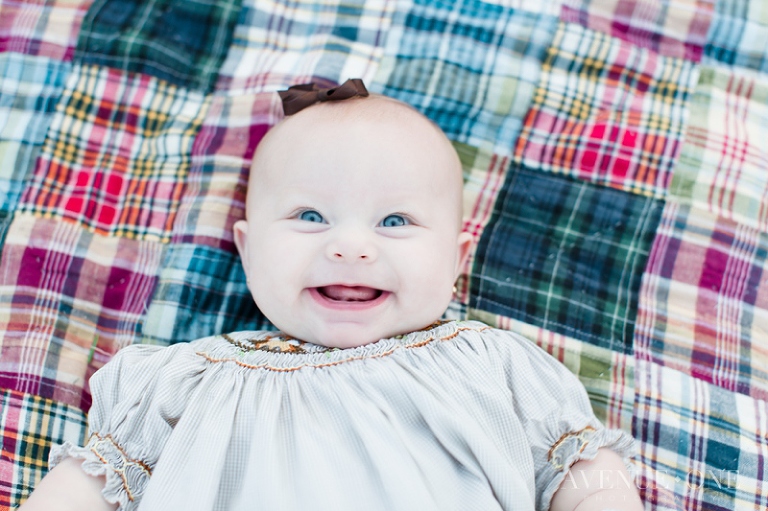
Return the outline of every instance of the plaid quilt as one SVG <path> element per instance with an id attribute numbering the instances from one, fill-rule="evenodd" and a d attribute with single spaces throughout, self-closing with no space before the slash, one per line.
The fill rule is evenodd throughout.
<path id="1" fill-rule="evenodd" d="M 232 238 L 232 224 L 243 216 L 248 169 L 257 144 L 282 115 L 276 90 L 311 80 L 327 86 L 356 76 L 373 90 L 406 101 L 435 121 L 453 142 L 464 167 L 464 227 L 476 240 L 447 317 L 476 319 L 523 334 L 563 362 L 586 386 L 595 412 L 607 425 L 628 430 L 637 440 L 636 483 L 648 510 L 751 510 L 768 508 L 768 74 L 768 6 L 761 0 L 257 0 L 0 0 L 0 510 L 18 506 L 44 474 L 51 442 L 83 442 L 90 403 L 89 377 L 121 348 L 133 343 L 171 344 L 225 331 L 272 327 L 251 301 Z"/>

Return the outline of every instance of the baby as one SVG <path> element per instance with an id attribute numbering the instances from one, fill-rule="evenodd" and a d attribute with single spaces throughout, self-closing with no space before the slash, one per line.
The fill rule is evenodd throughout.
<path id="1" fill-rule="evenodd" d="M 604 428 L 592 413 L 586 393 L 576 378 L 552 357 L 521 336 L 473 322 L 438 322 L 452 298 L 452 288 L 471 247 L 470 235 L 461 232 L 462 173 L 456 153 L 441 130 L 409 106 L 383 96 L 368 96 L 358 81 L 350 98 L 306 106 L 274 127 L 262 141 L 254 158 L 249 184 L 246 219 L 235 223 L 235 239 L 255 302 L 281 332 L 239 332 L 166 347 L 136 345 L 123 349 L 90 380 L 94 403 L 89 415 L 90 439 L 84 448 L 68 444 L 54 447 L 49 461 L 53 468 L 23 507 L 24 511 L 36 509 L 209 510 L 567 510 L 642 509 L 642 505 L 625 466 L 633 441 L 623 432 Z M 325 99 L 350 89 L 349 82 L 337 90 L 307 93 Z"/>

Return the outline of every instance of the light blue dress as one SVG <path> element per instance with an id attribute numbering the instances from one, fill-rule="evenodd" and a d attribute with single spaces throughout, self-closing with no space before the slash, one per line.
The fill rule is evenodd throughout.
<path id="1" fill-rule="evenodd" d="M 94 403 L 89 415 L 90 439 L 84 448 L 68 444 L 53 448 L 50 459 L 52 466 L 68 456 L 84 458 L 83 469 L 90 474 L 106 474 L 105 498 L 130 511 L 377 510 L 545 510 L 568 469 L 576 460 L 594 457 L 599 447 L 611 447 L 627 460 L 633 446 L 632 438 L 621 430 L 606 430 L 594 416 L 583 386 L 563 365 L 524 337 L 475 322 L 451 322 L 353 349 L 329 349 L 282 337 L 274 332 L 245 332 L 216 336 L 165 348 L 139 345 L 123 349 L 90 380 Z"/>

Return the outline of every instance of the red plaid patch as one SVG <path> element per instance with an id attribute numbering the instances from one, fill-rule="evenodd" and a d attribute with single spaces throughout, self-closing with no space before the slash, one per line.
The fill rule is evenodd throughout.
<path id="1" fill-rule="evenodd" d="M 208 105 L 202 94 L 183 90 L 147 75 L 130 75 L 113 69 L 88 66 L 76 66 L 63 93 L 32 177 L 20 205 L 20 210 L 45 217 L 54 217 L 76 222 L 97 233 L 130 238 L 168 241 L 189 169 L 192 144 Z"/>

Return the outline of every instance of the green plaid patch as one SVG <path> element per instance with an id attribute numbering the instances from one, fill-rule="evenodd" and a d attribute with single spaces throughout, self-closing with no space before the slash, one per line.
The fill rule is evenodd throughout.
<path id="1" fill-rule="evenodd" d="M 701 66 L 699 81 L 690 103 L 690 115 L 679 163 L 676 168 L 670 186 L 670 193 L 682 202 L 764 231 L 768 231 L 768 208 L 765 201 L 768 196 L 768 103 L 768 83 L 747 73 L 714 66 Z"/>
<path id="2" fill-rule="evenodd" d="M 538 327 L 616 351 L 631 353 L 638 295 L 642 274 L 664 204 L 660 200 L 593 185 L 561 176 L 534 172 L 513 165 L 499 194 L 492 217 L 484 231 L 477 250 L 470 290 L 470 307 L 526 322 Z"/>
<path id="3" fill-rule="evenodd" d="M 86 415 L 78 409 L 58 402 L 11 390 L 0 390 L 0 434 L 2 438 L 2 456 L 0 456 L 0 509 L 12 509 L 21 504 L 48 470 L 47 462 L 51 444 L 68 441 L 81 445 L 86 435 Z"/>
<path id="4" fill-rule="evenodd" d="M 111 67 L 128 72 L 144 73 L 188 89 L 204 92 L 212 90 L 218 76 L 219 69 L 229 49 L 235 24 L 240 11 L 241 0 L 95 0 L 83 21 L 75 58 L 80 63 Z"/>

